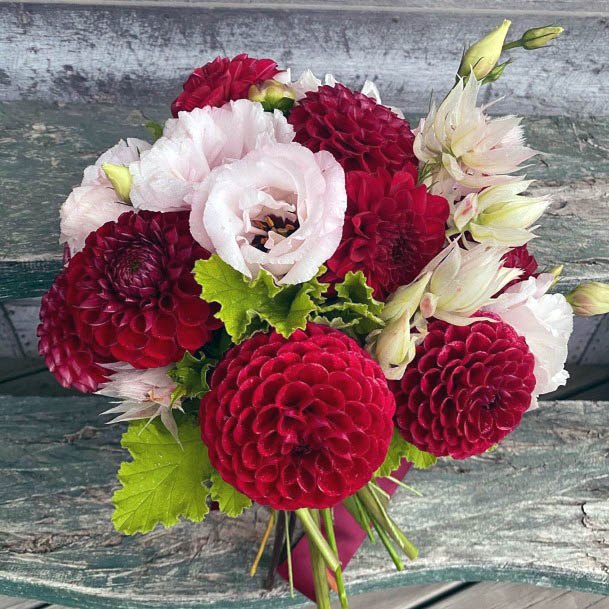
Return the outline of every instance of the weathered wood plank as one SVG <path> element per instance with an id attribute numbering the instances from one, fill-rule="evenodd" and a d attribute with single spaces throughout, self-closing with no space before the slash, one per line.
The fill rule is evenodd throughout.
<path id="1" fill-rule="evenodd" d="M 125 456 L 118 444 L 120 429 L 101 425 L 96 415 L 107 402 L 93 398 L 51 399 L 41 400 L 1 397 L 0 402 L 0 474 L 4 483 L 0 488 L 0 585 L 4 592 L 87 609 L 158 609 L 201 607 L 202 598 L 209 609 L 300 606 L 302 599 L 287 599 L 285 585 L 270 593 L 260 591 L 258 580 L 249 578 L 246 569 L 266 522 L 263 511 L 250 510 L 242 519 L 230 520 L 213 513 L 205 524 L 194 526 L 184 524 L 146 536 L 123 538 L 111 529 L 109 499 L 118 462 Z M 401 573 L 394 572 L 381 547 L 365 543 L 346 573 L 352 594 L 397 586 L 460 579 L 475 581 L 496 579 L 566 587 L 586 592 L 609 593 L 606 531 L 609 526 L 609 480 L 607 470 L 609 439 L 609 403 L 555 402 L 527 415 L 521 427 L 493 453 L 464 462 L 447 461 L 430 471 L 409 473 L 409 482 L 425 495 L 419 499 L 399 490 L 392 503 L 392 514 L 421 550 L 421 558 Z"/>
<path id="2" fill-rule="evenodd" d="M 455 9 L 456 0 L 442 11 L 438 0 L 431 11 L 420 3 L 413 9 L 403 0 L 397 9 L 386 0 L 383 11 L 369 3 L 322 5 L 321 0 L 287 5 L 280 2 L 232 4 L 224 2 L 195 5 L 169 3 L 138 7 L 126 2 L 121 6 L 83 4 L 5 4 L 0 7 L 0 55 L 13 58 L 1 68 L 0 99 L 37 99 L 63 101 L 94 101 L 147 103 L 149 99 L 171 100 L 189 70 L 217 55 L 244 52 L 269 55 L 298 72 L 307 67 L 321 73 L 329 70 L 347 82 L 360 83 L 366 78 L 375 79 L 388 102 L 414 112 L 425 112 L 431 90 L 443 91 L 454 75 L 465 39 L 472 40 L 495 25 L 502 16 L 518 17 L 518 31 L 558 18 L 567 31 L 560 44 L 542 53 L 519 53 L 518 62 L 509 68 L 510 78 L 503 79 L 488 90 L 494 97 L 510 94 L 504 108 L 526 114 L 587 115 L 606 114 L 609 88 L 605 58 L 607 27 L 607 6 L 597 1 L 570 11 L 567 3 L 544 9 L 541 0 L 520 8 L 516 2 L 504 10 L 497 1 L 489 13 L 479 0 L 478 10 Z"/>
<path id="3" fill-rule="evenodd" d="M 10 597 L 4 596 L 0 596 L 0 609 L 40 609 L 46 606 L 45 604 L 40 602 L 34 601 L 21 601 L 17 599 Z"/>
<path id="4" fill-rule="evenodd" d="M 515 584 L 481 583 L 455 594 L 433 605 L 433 609 L 472 609 L 473 607 L 487 609 L 609 609 L 609 599 L 598 595 L 582 593 L 575 593 L 562 590 L 537 588 Z"/>
<path id="5" fill-rule="evenodd" d="M 146 135 L 142 128 L 143 114 L 162 120 L 168 115 L 165 107 L 143 107 L 142 111 L 124 106 L 68 104 L 64 106 L 22 102 L 0 104 L 0 180 L 3 186 L 0 201 L 3 211 L 3 239 L 0 245 L 0 300 L 40 294 L 45 291 L 60 268 L 61 252 L 58 243 L 58 208 L 73 186 L 80 181 L 84 167 L 95 159 L 98 154 L 122 137 Z M 605 149 L 609 137 L 609 119 L 577 120 L 553 117 L 527 121 L 527 131 L 531 145 L 548 152 L 544 157 L 545 164 L 540 161 L 528 170 L 530 176 L 542 179 L 537 188 L 554 195 L 557 205 L 543 220 L 539 239 L 532 243 L 543 264 L 566 263 L 565 277 L 561 285 L 565 289 L 582 279 L 609 280 L 609 235 L 605 228 L 609 204 L 609 155 Z"/>

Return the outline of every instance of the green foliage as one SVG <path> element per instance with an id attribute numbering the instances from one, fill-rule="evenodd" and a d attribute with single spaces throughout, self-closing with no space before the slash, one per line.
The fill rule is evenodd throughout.
<path id="1" fill-rule="evenodd" d="M 175 367 L 169 370 L 168 376 L 178 385 L 172 394 L 172 402 L 182 398 L 200 398 L 210 389 L 207 380 L 207 376 L 210 369 L 217 363 L 216 360 L 209 359 L 204 355 L 197 357 L 186 351 L 182 359 L 175 364 Z"/>
<path id="2" fill-rule="evenodd" d="M 114 507 L 113 522 L 119 532 L 130 535 L 139 532 L 144 533 L 152 530 L 159 524 L 169 527 L 178 524 L 180 517 L 196 522 L 203 520 L 210 509 L 207 504 L 209 490 L 204 483 L 210 478 L 212 471 L 206 448 L 201 439 L 199 424 L 193 417 L 181 416 L 177 419 L 180 445 L 176 441 L 158 419 L 151 422 L 141 421 L 132 422 L 122 438 L 121 445 L 130 452 L 133 460 L 121 464 L 118 475 L 122 487 L 113 494 Z"/>
<path id="3" fill-rule="evenodd" d="M 257 331 L 266 331 L 270 325 L 287 338 L 297 329 L 304 329 L 309 315 L 316 310 L 327 286 L 318 281 L 318 277 L 325 272 L 325 267 L 321 268 L 317 276 L 306 283 L 295 285 L 277 285 L 272 275 L 265 270 L 261 270 L 256 278 L 251 280 L 221 260 L 216 254 L 206 260 L 196 261 L 194 272 L 196 281 L 202 286 L 202 297 L 209 302 L 217 302 L 221 307 L 217 317 L 223 321 L 227 332 L 236 344 Z"/>
<path id="4" fill-rule="evenodd" d="M 211 500 L 218 502 L 220 511 L 233 518 L 240 516 L 245 509 L 251 507 L 252 501 L 246 496 L 241 493 L 231 485 L 223 480 L 215 469 L 211 475 Z"/>
<path id="5" fill-rule="evenodd" d="M 425 469 L 435 464 L 437 460 L 435 456 L 420 450 L 416 447 L 402 438 L 403 437 L 395 430 L 387 455 L 384 462 L 375 474 L 375 477 L 383 477 L 390 476 L 400 465 L 403 459 L 409 461 L 417 469 Z"/>
<path id="6" fill-rule="evenodd" d="M 343 281 L 335 286 L 337 296 L 318 308 L 316 315 L 325 319 L 334 327 L 338 327 L 345 331 L 349 329 L 357 335 L 364 336 L 374 330 L 384 326 L 384 321 L 379 317 L 384 305 L 373 297 L 373 289 L 367 285 L 366 279 L 362 271 L 347 273 Z"/>
<path id="7" fill-rule="evenodd" d="M 157 122 L 153 120 L 148 120 L 144 125 L 150 134 L 152 138 L 153 142 L 155 142 L 162 137 L 163 133 L 163 129 L 162 125 Z"/>

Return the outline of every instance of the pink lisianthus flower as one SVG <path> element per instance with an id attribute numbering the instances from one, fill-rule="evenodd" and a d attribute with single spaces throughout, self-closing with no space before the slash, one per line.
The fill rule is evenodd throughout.
<path id="1" fill-rule="evenodd" d="M 213 107 L 196 108 L 190 112 L 180 112 L 177 119 L 169 119 L 166 123 L 163 136 L 137 161 L 129 165 L 133 180 L 130 196 L 135 208 L 164 212 L 186 210 L 190 207 L 187 199 L 195 186 L 203 181 L 215 167 L 240 159 L 254 149 L 277 142 L 290 142 L 294 135 L 293 130 L 281 112 L 269 113 L 264 111 L 260 104 L 244 99 L 228 103 L 221 108 Z"/>
<path id="2" fill-rule="evenodd" d="M 260 269 L 268 270 L 281 284 L 294 284 L 304 282 L 314 277 L 321 265 L 332 256 L 340 242 L 347 203 L 344 170 L 331 154 L 324 151 L 314 153 L 297 143 L 275 144 L 252 152 L 239 161 L 218 168 L 193 192 L 190 222 L 193 237 L 209 251 L 217 254 L 227 263 L 248 277 L 254 278 Z"/>
<path id="3" fill-rule="evenodd" d="M 534 397 L 554 391 L 560 386 L 565 384 L 569 376 L 564 367 L 567 356 L 567 344 L 573 329 L 573 313 L 570 305 L 562 294 L 547 294 L 555 278 L 550 274 L 543 274 L 517 283 L 498 296 L 491 304 L 483 308 L 483 311 L 494 313 L 515 329 L 518 334 L 524 337 L 535 359 L 534 373 L 536 380 Z"/>
<path id="4" fill-rule="evenodd" d="M 72 191 L 60 209 L 60 226 L 61 232 L 60 243 L 66 243 L 72 256 L 83 248 L 86 237 L 91 233 L 107 222 L 115 220 L 128 209 L 126 205 L 115 191 L 102 168 L 103 163 L 127 166 L 139 158 L 141 153 L 150 148 L 150 144 L 142 140 L 131 138 L 122 140 L 101 155 L 94 164 L 85 169 L 81 184 Z"/>

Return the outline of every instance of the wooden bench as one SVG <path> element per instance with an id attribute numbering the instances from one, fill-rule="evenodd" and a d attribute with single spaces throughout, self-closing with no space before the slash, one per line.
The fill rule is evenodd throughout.
<path id="1" fill-rule="evenodd" d="M 606 65 L 609 11 L 604 0 L 512 0 L 502 3 L 474 0 L 465 9 L 459 0 L 382 0 L 373 7 L 363 0 L 284 1 L 145 0 L 134 5 L 106 0 L 78 3 L 59 0 L 46 3 L 0 2 L 0 57 L 11 59 L 0 64 L 0 300 L 38 296 L 48 288 L 62 261 L 57 243 L 59 206 L 86 166 L 121 137 L 144 136 L 143 118 L 166 119 L 169 103 L 189 70 L 218 54 L 250 53 L 271 56 L 298 72 L 310 66 L 318 75 L 330 70 L 348 84 L 374 78 L 386 102 L 402 107 L 412 120 L 425 113 L 431 88 L 441 96 L 453 77 L 464 39 L 471 40 L 505 16 L 513 19 L 517 32 L 553 20 L 568 30 L 554 49 L 534 54 L 520 53 L 504 78 L 484 90 L 488 100 L 507 95 L 495 111 L 524 114 L 529 144 L 546 153 L 527 172 L 538 181 L 535 190 L 553 194 L 554 202 L 532 247 L 543 265 L 566 264 L 559 288 L 565 291 L 583 279 L 609 281 L 609 111 L 609 79 Z M 107 402 L 93 397 L 31 397 L 0 397 L 0 593 L 89 609 L 272 608 L 302 606 L 303 598 L 290 599 L 284 585 L 267 594 L 246 572 L 265 523 L 255 510 L 236 522 L 213 514 L 205 524 L 157 531 L 145 537 L 123 538 L 112 530 L 110 498 L 119 461 L 126 457 L 119 445 L 120 429 L 105 427 L 97 416 Z M 421 558 L 401 573 L 393 572 L 381 548 L 366 543 L 346 571 L 351 593 L 429 582 L 497 580 L 527 582 L 609 595 L 609 402 L 563 402 L 543 404 L 496 452 L 466 462 L 446 461 L 432 471 L 409 474 L 408 481 L 425 495 L 421 499 L 399 490 L 393 501 L 392 513 L 421 549 Z M 609 344 L 599 340 L 592 363 L 609 362 Z M 599 320 L 582 331 L 584 342 L 609 324 Z M 420 602 L 426 598 L 425 588 L 416 590 Z"/>

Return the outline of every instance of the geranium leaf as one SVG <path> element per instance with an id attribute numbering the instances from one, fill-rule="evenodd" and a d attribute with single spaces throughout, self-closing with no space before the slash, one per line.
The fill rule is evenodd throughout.
<path id="1" fill-rule="evenodd" d="M 373 289 L 367 285 L 364 274 L 359 270 L 357 273 L 349 272 L 341 283 L 335 284 L 336 297 L 318 308 L 315 315 L 325 318 L 331 323 L 336 319 L 340 319 L 358 335 L 365 336 L 374 330 L 384 326 L 384 322 L 379 316 L 383 308 L 383 303 L 373 298 Z"/>
<path id="2" fill-rule="evenodd" d="M 209 389 L 207 378 L 208 373 L 211 368 L 216 365 L 217 360 L 209 359 L 204 355 L 197 357 L 186 351 L 181 360 L 177 362 L 173 368 L 169 370 L 168 376 L 178 385 L 172 394 L 172 401 L 181 398 L 201 398 Z"/>
<path id="3" fill-rule="evenodd" d="M 395 431 L 389 447 L 387 455 L 384 462 L 374 475 L 377 477 L 383 477 L 390 476 L 400 465 L 403 459 L 409 461 L 417 469 L 425 469 L 433 465 L 437 462 L 437 458 L 429 453 L 420 450 L 412 444 L 403 439 L 399 433 Z"/>
<path id="4" fill-rule="evenodd" d="M 316 277 L 305 283 L 296 285 L 277 285 L 272 275 L 265 270 L 261 270 L 256 278 L 251 280 L 225 263 L 216 254 L 206 260 L 196 261 L 194 273 L 196 281 L 202 286 L 202 296 L 206 301 L 220 303 L 220 310 L 216 316 L 224 322 L 226 330 L 235 342 L 239 342 L 256 331 L 263 330 L 270 325 L 287 338 L 297 329 L 305 329 L 308 315 L 316 309 L 327 286 L 316 279 L 326 270 L 322 267 Z"/>
<path id="5" fill-rule="evenodd" d="M 117 475 L 123 487 L 114 493 L 113 500 L 115 510 L 112 518 L 115 527 L 119 532 L 130 535 L 139 532 L 144 533 L 152 530 L 159 524 L 170 527 L 178 523 L 181 517 L 196 522 L 203 520 L 210 509 L 207 504 L 209 490 L 204 483 L 211 475 L 212 470 L 206 448 L 201 439 L 200 428 L 195 418 L 183 415 L 176 418 L 180 441 L 179 445 L 158 419 L 148 423 L 144 421 L 132 422 L 122 438 L 121 445 L 131 453 L 132 461 L 123 462 Z"/>
<path id="6" fill-rule="evenodd" d="M 231 485 L 223 480 L 217 471 L 214 470 L 211 475 L 211 500 L 218 502 L 220 511 L 233 518 L 240 516 L 245 509 L 251 507 L 252 502 L 248 497 L 241 493 Z"/>

